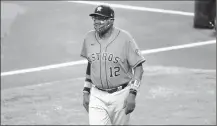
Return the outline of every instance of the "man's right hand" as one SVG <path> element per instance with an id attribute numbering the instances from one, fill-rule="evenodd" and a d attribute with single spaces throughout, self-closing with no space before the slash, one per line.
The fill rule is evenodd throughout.
<path id="1" fill-rule="evenodd" d="M 83 92 L 83 105 L 87 112 L 89 112 L 89 102 L 90 94 L 85 92 L 84 94 Z"/>

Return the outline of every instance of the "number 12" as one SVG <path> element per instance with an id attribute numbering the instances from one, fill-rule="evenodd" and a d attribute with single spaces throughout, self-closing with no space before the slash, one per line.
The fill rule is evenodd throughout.
<path id="1" fill-rule="evenodd" d="M 119 76 L 120 74 L 120 67 L 110 67 L 110 77 Z"/>

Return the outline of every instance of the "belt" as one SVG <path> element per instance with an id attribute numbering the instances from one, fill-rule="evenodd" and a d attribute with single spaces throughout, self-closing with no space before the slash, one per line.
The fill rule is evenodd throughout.
<path id="1" fill-rule="evenodd" d="M 108 89 L 104 89 L 98 88 L 96 85 L 95 87 L 100 90 L 103 91 L 110 93 L 115 93 L 113 92 L 119 91 L 125 88 L 125 86 L 126 88 L 129 82 L 127 82 L 115 88 Z"/>

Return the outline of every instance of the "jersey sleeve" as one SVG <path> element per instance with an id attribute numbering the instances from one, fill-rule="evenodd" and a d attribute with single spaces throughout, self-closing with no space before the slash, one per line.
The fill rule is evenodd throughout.
<path id="1" fill-rule="evenodd" d="M 83 46 L 82 47 L 80 56 L 85 58 L 88 59 L 87 56 L 88 58 L 87 53 L 87 45 L 85 40 L 84 38 Z"/>
<path id="2" fill-rule="evenodd" d="M 132 68 L 135 68 L 137 65 L 146 61 L 144 57 L 142 55 L 140 49 L 139 49 L 137 44 L 133 38 L 131 36 L 128 42 L 128 46 L 127 55 L 128 62 Z"/>

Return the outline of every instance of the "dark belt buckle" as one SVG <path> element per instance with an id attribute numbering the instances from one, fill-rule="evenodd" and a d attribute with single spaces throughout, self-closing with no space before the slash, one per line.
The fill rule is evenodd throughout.
<path id="1" fill-rule="evenodd" d="M 122 90 L 122 86 L 118 86 L 120 87 L 117 87 L 117 91 L 118 91 Z"/>
<path id="2" fill-rule="evenodd" d="M 122 90 L 122 86 L 119 86 L 119 87 L 106 91 L 109 93 L 114 93 L 114 92 Z"/>
<path id="3" fill-rule="evenodd" d="M 111 89 L 106 91 L 109 93 L 113 93 L 117 91 L 116 89 Z"/>

